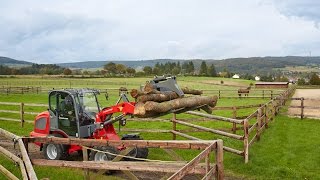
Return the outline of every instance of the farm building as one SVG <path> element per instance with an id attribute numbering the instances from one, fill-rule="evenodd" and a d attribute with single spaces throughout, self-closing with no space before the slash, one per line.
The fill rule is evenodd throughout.
<path id="1" fill-rule="evenodd" d="M 255 76 L 255 81 L 260 81 L 260 76 Z"/>
<path id="2" fill-rule="evenodd" d="M 237 74 L 235 74 L 231 77 L 234 79 L 239 79 L 241 77 Z"/>
<path id="3" fill-rule="evenodd" d="M 255 84 L 255 88 L 288 88 L 289 83 L 287 82 L 256 82 Z"/>

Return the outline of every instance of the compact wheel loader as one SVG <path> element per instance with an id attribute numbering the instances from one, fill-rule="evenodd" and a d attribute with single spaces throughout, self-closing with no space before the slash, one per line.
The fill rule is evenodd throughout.
<path id="1" fill-rule="evenodd" d="M 129 102 L 129 101 L 122 89 L 119 93 L 120 97 L 116 105 L 108 107 L 102 108 L 99 105 L 97 98 L 99 91 L 92 89 L 67 89 L 63 90 L 54 90 L 49 93 L 49 103 L 48 110 L 37 115 L 34 122 L 34 129 L 30 134 L 31 137 L 46 137 L 51 136 L 65 138 L 69 137 L 95 139 L 116 140 L 137 140 L 142 139 L 136 134 L 127 134 L 120 138 L 116 132 L 113 123 L 120 121 L 120 125 L 126 125 L 126 115 L 133 115 L 135 106 L 135 102 Z M 82 147 L 77 145 L 48 144 L 36 143 L 42 151 L 45 157 L 50 160 L 57 160 L 66 159 L 72 152 L 82 152 Z M 158 91 L 175 91 L 179 96 L 183 96 L 183 93 L 176 83 L 175 77 L 157 77 L 149 82 L 149 83 L 153 84 Z M 100 151 L 91 151 L 89 157 L 90 160 L 99 161 L 106 161 L 111 160 L 115 157 L 109 154 L 116 154 L 127 147 L 119 147 L 103 146 L 101 147 L 92 147 Z M 138 148 L 136 147 L 127 155 L 136 158 L 146 158 L 148 155 L 148 148 Z M 106 151 L 110 153 L 102 153 Z"/>

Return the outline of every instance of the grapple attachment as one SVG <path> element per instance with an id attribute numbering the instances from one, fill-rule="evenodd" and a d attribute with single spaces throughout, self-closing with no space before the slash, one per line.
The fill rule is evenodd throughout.
<path id="1" fill-rule="evenodd" d="M 163 91 L 161 92 L 167 91 L 171 91 L 175 92 L 180 96 L 178 97 L 183 97 L 184 95 L 183 91 L 180 88 L 177 83 L 176 78 L 175 76 L 154 76 L 156 77 L 152 80 L 148 82 L 153 85 L 158 91 Z"/>

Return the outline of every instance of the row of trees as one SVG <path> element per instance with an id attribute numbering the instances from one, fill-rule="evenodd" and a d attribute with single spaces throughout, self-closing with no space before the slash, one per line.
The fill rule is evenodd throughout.
<path id="1" fill-rule="evenodd" d="M 320 85 L 320 80 L 319 76 L 315 73 L 312 73 L 310 76 L 309 82 L 308 80 L 307 82 L 305 78 L 302 78 L 298 79 L 298 85 L 309 85 L 307 84 L 312 85 Z"/>
<path id="2" fill-rule="evenodd" d="M 143 67 L 142 72 L 136 72 L 135 69 L 126 66 L 122 64 L 118 64 L 111 62 L 105 65 L 104 66 L 105 74 L 112 76 L 117 75 L 156 75 L 169 74 L 176 75 L 180 74 L 189 75 L 212 76 L 213 77 L 217 76 L 217 73 L 214 65 L 212 64 L 208 67 L 205 61 L 201 62 L 201 66 L 199 71 L 197 71 L 192 61 L 187 61 L 180 64 L 180 62 L 174 62 L 156 63 L 154 67 L 148 66 Z"/>
<path id="3" fill-rule="evenodd" d="M 39 74 L 47 74 L 49 75 L 62 74 L 64 70 L 65 69 L 61 67 L 56 65 L 50 64 L 32 64 L 31 66 L 19 68 L 13 68 L 6 66 L 0 65 L 0 74 L 3 75 L 22 75 Z"/>
<path id="4" fill-rule="evenodd" d="M 154 67 L 148 66 L 143 67 L 143 72 L 147 75 L 154 75 L 169 74 L 176 75 L 180 74 L 187 75 L 194 75 L 207 76 L 216 77 L 217 73 L 214 65 L 212 64 L 208 67 L 205 61 L 202 61 L 201 66 L 199 71 L 197 71 L 192 61 L 187 61 L 180 64 L 180 62 L 176 62 L 156 63 Z"/>

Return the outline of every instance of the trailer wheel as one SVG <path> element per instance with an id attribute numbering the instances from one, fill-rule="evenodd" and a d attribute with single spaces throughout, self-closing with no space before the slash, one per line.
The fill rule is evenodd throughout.
<path id="1" fill-rule="evenodd" d="M 146 159 L 148 156 L 148 148 L 143 148 L 133 147 L 135 148 L 131 150 L 127 155 L 128 156 L 136 158 L 142 158 Z M 138 136 L 132 136 L 130 137 L 125 137 L 121 139 L 123 140 L 144 140 Z M 124 160 L 129 161 L 137 161 L 137 160 L 130 158 L 124 158 Z"/>

